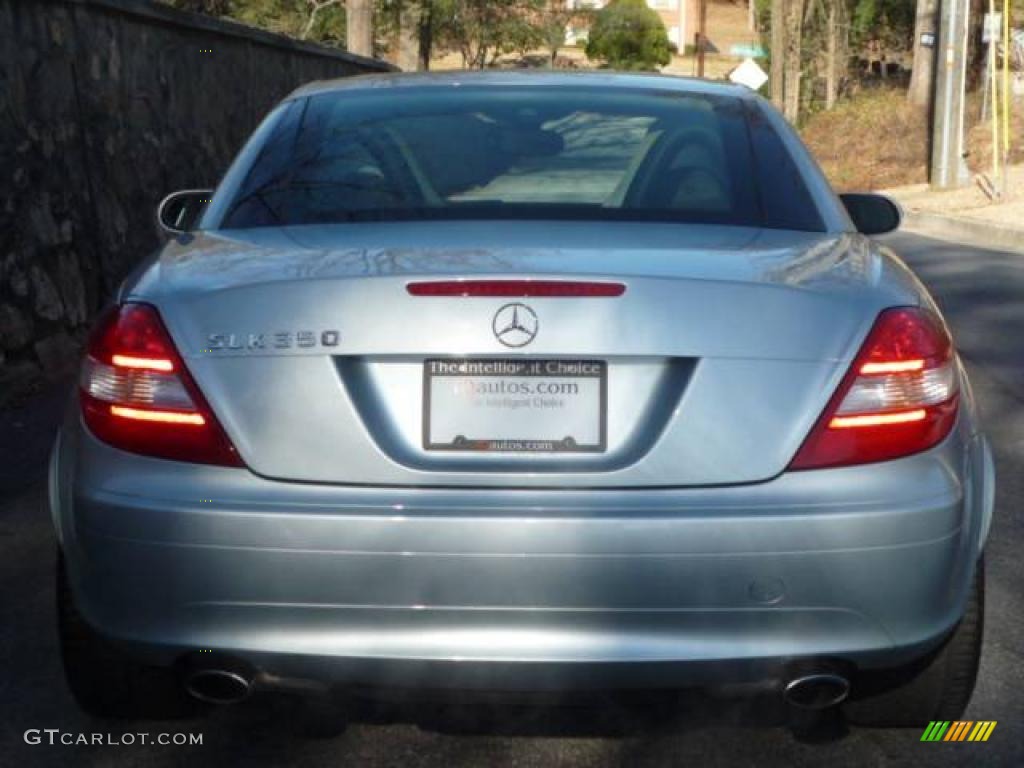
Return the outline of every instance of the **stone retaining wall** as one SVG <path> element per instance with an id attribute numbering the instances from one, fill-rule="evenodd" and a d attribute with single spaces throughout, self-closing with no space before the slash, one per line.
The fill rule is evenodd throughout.
<path id="1" fill-rule="evenodd" d="M 297 86 L 312 80 L 390 70 L 390 65 L 227 22 L 178 11 L 144 0 L 0 0 L 0 405 L 30 384 L 62 376 L 74 368 L 88 322 L 131 268 L 160 242 L 154 220 L 155 205 L 167 192 L 180 188 L 214 186 L 237 150 L 270 107 Z"/>

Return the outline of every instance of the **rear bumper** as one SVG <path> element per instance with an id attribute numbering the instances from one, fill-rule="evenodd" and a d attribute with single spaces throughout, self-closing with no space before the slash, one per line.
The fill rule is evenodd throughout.
<path id="1" fill-rule="evenodd" d="M 266 481 L 244 470 L 199 467 L 132 456 L 100 444 L 80 428 L 65 431 L 54 457 L 52 494 L 55 516 L 78 608 L 97 629 L 149 661 L 165 664 L 203 647 L 238 655 L 270 673 L 344 683 L 506 688 L 575 685 L 658 685 L 760 678 L 765 667 L 795 659 L 826 657 L 870 668 L 902 663 L 938 643 L 960 617 L 990 513 L 991 460 L 985 440 L 955 434 L 934 451 L 899 461 L 863 467 L 787 474 L 760 485 L 726 488 L 612 491 L 421 489 L 328 487 Z"/>

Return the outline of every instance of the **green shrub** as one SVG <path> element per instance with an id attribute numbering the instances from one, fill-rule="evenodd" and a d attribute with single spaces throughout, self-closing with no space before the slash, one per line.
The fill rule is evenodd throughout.
<path id="1" fill-rule="evenodd" d="M 671 62 L 671 49 L 666 29 L 657 12 L 648 7 L 645 0 L 614 0 L 598 12 L 589 33 L 586 54 L 588 58 L 604 61 L 611 68 L 626 70 L 655 70 Z"/>

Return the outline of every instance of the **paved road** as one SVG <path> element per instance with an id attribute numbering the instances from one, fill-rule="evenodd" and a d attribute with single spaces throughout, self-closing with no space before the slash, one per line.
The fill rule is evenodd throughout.
<path id="1" fill-rule="evenodd" d="M 996 450 L 1000 479 L 996 516 L 989 548 L 988 619 L 980 680 L 967 717 L 999 721 L 988 744 L 921 744 L 917 732 L 860 730 L 801 739 L 771 723 L 773 715 L 735 704 L 703 702 L 669 723 L 611 707 L 599 713 L 562 715 L 507 711 L 498 714 L 417 712 L 421 727 L 407 722 L 356 725 L 336 739 L 310 739 L 296 723 L 300 711 L 287 700 L 252 701 L 240 707 L 218 710 L 209 720 L 120 726 L 89 720 L 77 711 L 63 688 L 52 616 L 53 543 L 43 504 L 42 450 L 60 410 L 60 398 L 52 394 L 37 401 L 30 410 L 0 416 L 0 496 L 0 750 L 0 765 L 189 765 L 278 764 L 404 766 L 517 766 L 822 765 L 1024 765 L 1024 522 L 1020 510 L 1024 478 L 1024 256 L 974 250 L 902 234 L 889 239 L 933 290 L 952 324 L 973 379 Z M 57 728 L 70 733 L 125 733 L 190 731 L 203 734 L 203 746 L 27 746 L 22 735 L 27 728 Z"/>

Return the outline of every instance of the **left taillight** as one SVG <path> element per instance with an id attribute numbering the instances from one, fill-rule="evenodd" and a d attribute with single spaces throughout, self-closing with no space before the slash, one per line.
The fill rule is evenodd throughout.
<path id="1" fill-rule="evenodd" d="M 99 321 L 90 338 L 80 380 L 82 411 L 85 424 L 97 438 L 119 449 L 148 456 L 179 461 L 237 467 L 244 465 L 189 373 L 154 307 L 140 303 L 125 303 L 110 310 Z"/>

